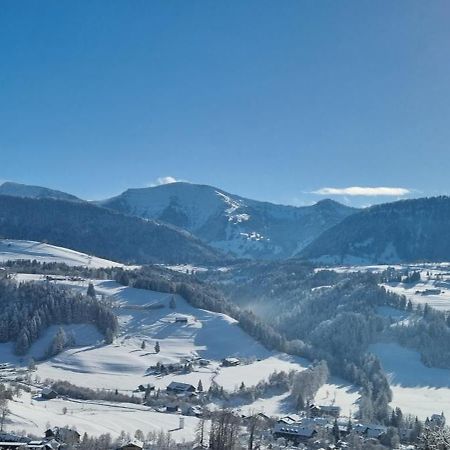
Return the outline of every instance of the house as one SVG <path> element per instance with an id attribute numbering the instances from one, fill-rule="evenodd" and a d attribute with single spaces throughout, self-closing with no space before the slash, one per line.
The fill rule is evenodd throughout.
<path id="1" fill-rule="evenodd" d="M 14 442 L 4 441 L 0 441 L 0 449 L 11 450 L 19 450 L 26 449 L 27 447 L 27 443 L 23 442 Z"/>
<path id="2" fill-rule="evenodd" d="M 320 417 L 321 415 L 321 411 L 320 407 L 314 404 L 311 404 L 309 407 L 309 413 L 310 417 Z"/>
<path id="3" fill-rule="evenodd" d="M 325 405 L 320 405 L 319 407 L 321 414 L 325 416 L 329 416 L 337 418 L 339 417 L 341 412 L 341 408 L 339 406 Z"/>
<path id="4" fill-rule="evenodd" d="M 187 317 L 181 316 L 183 317 L 176 317 L 175 319 L 175 323 L 187 324 L 188 322 L 188 317 Z"/>
<path id="5" fill-rule="evenodd" d="M 188 407 L 185 412 L 186 415 L 197 417 L 201 417 L 203 414 L 203 409 L 201 406 L 197 405 L 193 405 Z"/>
<path id="6" fill-rule="evenodd" d="M 226 367 L 230 367 L 237 366 L 240 364 L 240 360 L 238 358 L 234 358 L 230 357 L 222 360 L 222 366 Z"/>
<path id="7" fill-rule="evenodd" d="M 58 393 L 53 389 L 49 387 L 45 387 L 47 388 L 42 389 L 41 394 L 41 398 L 46 400 L 55 399 L 58 395 Z"/>
<path id="8" fill-rule="evenodd" d="M 302 417 L 300 415 L 296 414 L 290 414 L 292 415 L 285 416 L 281 418 L 276 422 L 280 424 L 290 425 L 294 424 L 299 423 L 302 421 Z"/>
<path id="9" fill-rule="evenodd" d="M 374 438 L 378 439 L 382 434 L 386 433 L 387 429 L 388 428 L 382 425 L 371 425 L 373 424 L 365 425 L 357 423 L 353 428 L 357 433 L 365 435 L 368 438 Z"/>
<path id="10" fill-rule="evenodd" d="M 139 385 L 137 390 L 141 392 L 153 391 L 155 390 L 155 386 L 152 384 L 147 384 L 146 386 L 141 384 L 142 385 Z"/>
<path id="11" fill-rule="evenodd" d="M 284 438 L 297 444 L 301 442 L 305 442 L 314 437 L 317 432 L 314 428 L 302 426 L 301 424 L 290 425 L 286 425 L 281 423 L 276 423 L 272 431 L 273 436 L 276 438 Z"/>
<path id="12" fill-rule="evenodd" d="M 170 392 L 178 394 L 191 393 L 195 393 L 196 389 L 193 385 L 185 383 L 177 382 L 173 381 L 166 388 L 167 392 Z"/>
<path id="13" fill-rule="evenodd" d="M 81 435 L 75 430 L 65 427 L 60 428 L 58 427 L 53 427 L 55 428 L 46 430 L 45 435 L 46 439 L 54 439 L 59 442 L 67 444 L 79 444 L 81 439 Z"/>
<path id="14" fill-rule="evenodd" d="M 27 445 L 26 449 L 45 450 L 56 450 L 60 448 L 60 444 L 57 441 L 53 440 L 49 441 L 41 440 L 39 441 L 30 441 Z"/>
<path id="15" fill-rule="evenodd" d="M 177 413 L 179 410 L 179 406 L 177 404 L 173 403 L 166 405 L 166 412 L 171 413 Z"/>
<path id="16" fill-rule="evenodd" d="M 134 440 L 120 447 L 119 448 L 118 450 L 142 450 L 144 445 L 143 444 L 142 442 L 137 440 Z"/>

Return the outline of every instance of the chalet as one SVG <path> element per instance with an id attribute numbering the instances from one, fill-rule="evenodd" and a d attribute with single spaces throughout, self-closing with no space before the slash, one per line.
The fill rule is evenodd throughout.
<path id="1" fill-rule="evenodd" d="M 299 424 L 297 425 L 287 425 L 279 423 L 276 423 L 272 431 L 274 438 L 284 438 L 297 444 L 301 442 L 305 442 L 314 437 L 317 432 L 314 428 L 310 427 L 306 427 Z"/>
<path id="2" fill-rule="evenodd" d="M 258 420 L 261 423 L 267 424 L 267 425 L 269 429 L 273 422 L 271 418 L 265 414 L 261 412 L 259 412 L 259 413 L 247 415 L 243 414 L 241 417 L 245 425 L 246 424 L 251 423 L 254 419 Z"/>
<path id="3" fill-rule="evenodd" d="M 238 358 L 234 358 L 230 357 L 222 360 L 222 366 L 226 367 L 230 367 L 237 366 L 240 364 L 240 360 Z"/>
<path id="4" fill-rule="evenodd" d="M 42 389 L 41 394 L 41 398 L 46 400 L 55 399 L 58 395 L 58 393 L 53 389 L 49 387 L 45 387 L 47 388 Z"/>
<path id="5" fill-rule="evenodd" d="M 197 405 L 192 405 L 194 406 L 190 406 L 185 410 L 185 414 L 191 416 L 198 417 L 202 417 L 203 413 L 203 409 L 201 406 Z"/>
<path id="6" fill-rule="evenodd" d="M 325 405 L 320 405 L 319 408 L 322 416 L 329 416 L 337 418 L 339 417 L 341 412 L 341 408 L 339 406 Z"/>
<path id="7" fill-rule="evenodd" d="M 176 317 L 175 319 L 175 323 L 186 324 L 188 323 L 188 317 L 180 316 L 182 317 Z"/>
<path id="8" fill-rule="evenodd" d="M 27 447 L 27 443 L 23 442 L 14 442 L 4 441 L 0 441 L 0 449 L 11 450 L 19 450 L 26 449 Z"/>
<path id="9" fill-rule="evenodd" d="M 185 383 L 178 382 L 172 381 L 167 387 L 166 389 L 168 393 L 169 392 L 180 394 L 187 393 L 195 393 L 196 389 L 193 385 Z"/>
<path id="10" fill-rule="evenodd" d="M 357 432 L 358 434 L 363 435 L 369 438 L 375 438 L 380 435 L 384 433 L 387 429 L 386 427 L 380 425 L 372 424 L 354 423 L 353 426 L 353 431 Z"/>
<path id="11" fill-rule="evenodd" d="M 290 414 L 292 415 L 285 416 L 281 418 L 276 422 L 280 424 L 290 425 L 297 424 L 301 422 L 302 421 L 302 417 L 300 415 L 296 414 Z"/>
<path id="12" fill-rule="evenodd" d="M 300 423 L 305 426 L 320 427 L 325 427 L 330 424 L 330 418 L 324 417 L 306 417 L 301 419 Z"/>
<path id="13" fill-rule="evenodd" d="M 166 405 L 165 411 L 169 413 L 177 413 L 179 410 L 179 406 L 177 404 L 173 403 Z"/>
<path id="14" fill-rule="evenodd" d="M 321 415 L 321 411 L 320 407 L 314 404 L 311 404 L 309 407 L 309 413 L 310 417 L 320 417 Z"/>
<path id="15" fill-rule="evenodd" d="M 27 443 L 25 439 L 23 437 L 8 433 L 2 432 L 0 432 L 0 449 L 9 449 L 13 450 L 26 448 Z"/>
<path id="16" fill-rule="evenodd" d="M 39 441 L 30 441 L 27 445 L 26 449 L 43 450 L 56 450 L 60 448 L 60 444 L 57 441 L 53 440 L 49 441 L 41 440 Z"/>
<path id="17" fill-rule="evenodd" d="M 79 444 L 81 439 L 81 435 L 75 430 L 65 427 L 59 428 L 61 427 L 54 427 L 54 428 L 46 430 L 45 435 L 46 439 L 54 439 L 59 442 L 67 444 Z"/>
<path id="18" fill-rule="evenodd" d="M 152 384 L 142 385 L 142 384 L 138 386 L 137 390 L 140 392 L 154 391 L 155 390 L 155 386 Z"/>
<path id="19" fill-rule="evenodd" d="M 171 373 L 180 371 L 184 369 L 184 365 L 180 363 L 172 363 L 166 364 L 158 362 L 156 366 L 151 366 L 150 369 L 160 373 Z"/>
<path id="20" fill-rule="evenodd" d="M 142 442 L 137 440 L 134 440 L 120 447 L 119 448 L 118 450 L 142 450 L 144 446 Z"/>

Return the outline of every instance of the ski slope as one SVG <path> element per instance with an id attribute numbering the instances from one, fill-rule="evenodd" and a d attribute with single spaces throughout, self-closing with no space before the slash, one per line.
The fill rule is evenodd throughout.
<path id="1" fill-rule="evenodd" d="M 213 381 L 232 391 L 243 382 L 249 387 L 267 378 L 274 371 L 304 370 L 310 363 L 304 359 L 268 350 L 243 331 L 235 320 L 226 315 L 194 308 L 179 296 L 175 296 L 176 309 L 168 307 L 173 295 L 126 287 L 109 280 L 92 280 L 97 294 L 107 297 L 111 300 L 121 326 L 121 333 L 112 345 L 104 345 L 101 338 L 94 330 L 77 326 L 72 328 L 78 346 L 38 364 L 36 375 L 41 379 L 66 380 L 76 385 L 115 390 L 129 394 L 140 385 L 150 383 L 163 390 L 172 381 L 186 382 L 196 385 L 200 379 L 207 390 Z M 36 432 L 41 425 L 40 418 L 44 408 L 58 416 L 57 424 L 63 422 L 77 425 L 79 429 L 92 434 L 103 434 L 110 424 L 119 433 L 122 429 L 133 434 L 137 427 L 146 432 L 156 428 L 167 431 L 177 428 L 178 416 L 151 411 L 146 406 L 132 405 L 133 411 L 138 408 L 136 417 L 113 405 L 74 405 L 68 400 L 56 399 L 45 402 L 34 401 L 26 405 L 29 412 L 26 414 L 17 409 L 21 405 L 13 404 L 12 409 L 19 416 L 12 425 Z M 350 410 L 356 412 L 359 393 L 350 385 L 332 380 L 319 391 L 317 400 L 324 404 L 338 404 L 344 413 Z M 147 369 L 159 362 L 174 363 L 189 357 L 198 357 L 211 360 L 207 367 L 195 367 L 192 373 L 153 376 Z M 294 411 L 292 402 L 284 396 L 275 395 L 248 405 L 236 405 L 246 410 L 257 410 L 280 415 Z M 12 355 L 12 344 L 0 344 L 1 360 L 9 360 L 15 364 L 27 364 L 28 357 L 20 359 Z M 197 422 L 196 418 L 188 418 L 185 429 L 172 435 L 178 440 L 188 439 L 193 435 Z M 80 281 L 60 280 L 55 282 L 85 293 L 90 280 Z M 220 361 L 227 357 L 241 358 L 241 365 L 234 367 L 222 367 Z M 17 281 L 44 281 L 43 275 L 16 274 Z M 33 345 L 30 354 L 35 355 L 47 347 L 39 341 Z M 188 324 L 175 323 L 176 317 L 187 317 Z M 161 352 L 156 354 L 153 347 L 157 340 L 160 344 Z M 49 336 L 57 330 L 50 330 L 42 339 L 49 343 Z M 64 406 L 70 411 L 65 417 L 59 417 Z M 24 422 L 27 414 L 36 425 Z M 85 429 L 85 420 L 90 420 L 89 428 Z M 146 341 L 146 349 L 141 348 L 142 341 Z M 161 308 L 153 309 L 158 304 Z"/>
<path id="2" fill-rule="evenodd" d="M 116 267 L 127 267 L 122 264 L 93 256 L 65 248 L 35 241 L 15 240 L 4 239 L 0 241 L 0 263 L 12 260 L 35 260 L 42 263 L 64 263 L 70 266 L 82 266 L 95 269 L 97 268 Z"/>

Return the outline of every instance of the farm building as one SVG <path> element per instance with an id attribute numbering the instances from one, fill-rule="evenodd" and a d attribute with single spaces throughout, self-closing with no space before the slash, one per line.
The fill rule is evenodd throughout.
<path id="1" fill-rule="evenodd" d="M 47 387 L 47 388 L 42 389 L 41 394 L 41 398 L 48 400 L 56 398 L 58 395 L 58 393 L 54 390 L 51 388 Z"/>
<path id="2" fill-rule="evenodd" d="M 234 358 L 230 357 L 222 360 L 222 365 L 225 367 L 230 367 L 237 366 L 240 364 L 240 360 L 238 358 Z"/>
<path id="3" fill-rule="evenodd" d="M 168 385 L 166 389 L 168 392 L 179 393 L 193 393 L 197 390 L 196 389 L 193 385 L 185 383 L 177 382 L 173 381 Z"/>
<path id="4" fill-rule="evenodd" d="M 142 450 L 143 448 L 143 444 L 141 441 L 135 440 L 134 440 L 120 447 L 119 446 L 119 450 Z"/>

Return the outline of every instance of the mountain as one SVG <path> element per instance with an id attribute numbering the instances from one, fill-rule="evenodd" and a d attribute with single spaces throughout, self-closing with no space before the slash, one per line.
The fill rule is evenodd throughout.
<path id="1" fill-rule="evenodd" d="M 129 216 L 87 203 L 61 200 L 24 198 L 0 195 L 0 234 L 3 238 L 40 241 L 84 252 L 116 261 L 135 263 L 215 263 L 219 261 L 220 254 L 185 231 L 169 225 Z"/>
<path id="2" fill-rule="evenodd" d="M 47 198 L 63 200 L 74 201 L 82 201 L 77 197 L 67 193 L 56 190 L 51 189 L 44 187 L 28 185 L 11 182 L 5 182 L 0 185 L 0 195 L 7 195 L 16 197 L 29 198 Z"/>
<path id="3" fill-rule="evenodd" d="M 361 211 L 345 219 L 340 223 L 325 232 L 307 247 L 300 252 L 300 257 L 333 264 L 367 264 L 424 261 L 450 261 L 450 197 L 436 197 L 401 201 L 374 206 Z"/>
<path id="4" fill-rule="evenodd" d="M 153 187 L 128 190 L 118 196 L 99 202 L 99 205 L 124 213 L 147 219 L 156 219 L 185 229 L 194 234 L 204 242 L 218 249 L 242 257 L 273 259 L 290 257 L 310 243 L 324 231 L 340 222 L 357 210 L 330 200 L 324 200 L 312 206 L 302 207 L 286 206 L 247 199 L 210 186 L 179 182 Z"/>

